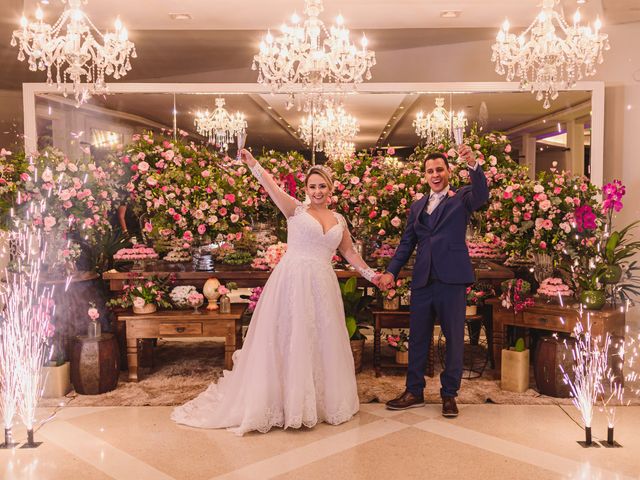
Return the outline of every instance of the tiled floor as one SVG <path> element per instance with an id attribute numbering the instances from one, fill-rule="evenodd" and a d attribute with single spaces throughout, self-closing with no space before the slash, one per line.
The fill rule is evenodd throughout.
<path id="1" fill-rule="evenodd" d="M 640 407 L 619 408 L 616 438 L 624 447 L 617 449 L 584 449 L 575 442 L 582 439 L 583 432 L 573 419 L 579 419 L 574 407 L 543 406 L 462 405 L 460 417 L 452 420 L 442 418 L 437 404 L 400 413 L 388 411 L 380 404 L 362 405 L 361 411 L 351 422 L 338 426 L 319 425 L 313 429 L 295 430 L 274 430 L 267 434 L 253 434 L 237 437 L 223 430 L 199 430 L 175 425 L 169 418 L 171 407 L 66 408 L 36 433 L 36 439 L 44 443 L 35 450 L 0 450 L 0 479 L 136 479 L 256 479 L 267 478 L 292 479 L 425 479 L 476 478 L 542 479 L 553 478 L 607 479 L 640 478 Z M 601 439 L 607 432 L 600 415 L 593 428 L 595 437 Z M 17 427 L 16 439 L 23 442 L 26 434 Z"/>

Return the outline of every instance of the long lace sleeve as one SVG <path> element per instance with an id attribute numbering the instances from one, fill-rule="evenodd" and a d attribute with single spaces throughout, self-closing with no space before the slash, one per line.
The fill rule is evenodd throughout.
<path id="1" fill-rule="evenodd" d="M 355 248 L 346 222 L 342 216 L 337 213 L 338 221 L 343 225 L 343 234 L 341 242 L 338 248 L 341 254 L 347 261 L 351 265 L 355 268 L 362 277 L 371 282 L 377 273 L 367 265 Z"/>
<path id="2" fill-rule="evenodd" d="M 287 218 L 293 215 L 297 206 L 301 203 L 292 197 L 279 187 L 271 175 L 260 164 L 256 162 L 255 165 L 249 168 L 254 176 L 263 187 L 279 209 Z"/>

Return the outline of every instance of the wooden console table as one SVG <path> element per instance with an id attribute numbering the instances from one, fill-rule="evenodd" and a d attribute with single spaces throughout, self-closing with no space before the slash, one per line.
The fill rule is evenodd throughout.
<path id="1" fill-rule="evenodd" d="M 161 276 L 174 275 L 178 285 L 193 285 L 201 289 L 208 278 L 215 277 L 224 283 L 231 281 L 236 282 L 239 287 L 250 287 L 263 286 L 272 272 L 249 269 L 243 270 L 225 266 L 216 266 L 217 270 L 212 272 L 208 271 L 194 271 L 190 263 L 177 264 L 161 261 L 151 264 L 144 272 L 133 272 L 148 277 L 156 275 Z M 481 268 L 479 264 L 474 263 L 474 270 L 477 280 L 489 281 L 493 284 L 499 286 L 500 282 L 514 277 L 513 272 L 508 268 L 488 261 L 485 268 Z M 110 291 L 121 291 L 125 283 L 130 277 L 131 272 L 122 272 L 113 270 L 102 273 L 103 279 L 109 282 Z M 357 272 L 349 270 L 335 269 L 336 277 L 341 281 L 354 277 L 358 278 L 358 286 L 372 286 L 369 282 L 362 278 Z M 412 275 L 412 269 L 403 269 L 399 276 L 404 278 Z"/>
<path id="2" fill-rule="evenodd" d="M 577 308 L 552 304 L 536 304 L 517 314 L 512 310 L 508 310 L 503 307 L 499 298 L 488 299 L 487 304 L 491 305 L 493 310 L 492 320 L 493 324 L 493 352 L 496 368 L 499 373 L 501 365 L 501 350 L 505 347 L 504 343 L 507 336 L 507 326 L 522 327 L 528 329 L 538 329 L 558 332 L 571 333 L 580 319 L 579 312 Z M 618 308 L 608 306 L 600 310 L 584 310 L 582 318 L 585 328 L 588 314 L 592 326 L 591 331 L 594 336 L 605 336 L 607 332 L 612 335 L 624 337 L 625 333 L 625 313 Z"/>
<path id="3" fill-rule="evenodd" d="M 225 369 L 231 370 L 233 365 L 232 356 L 235 351 L 242 346 L 242 332 L 241 317 L 247 305 L 241 304 L 232 304 L 230 314 L 223 314 L 218 311 L 203 310 L 201 314 L 193 314 L 191 310 L 164 310 L 149 314 L 134 314 L 130 311 L 119 314 L 117 320 L 126 323 L 126 338 L 129 381 L 138 382 L 138 339 L 158 338 L 209 337 L 225 337 Z"/>
<path id="4" fill-rule="evenodd" d="M 381 355 L 381 332 L 382 328 L 409 328 L 409 309 L 393 310 L 379 310 L 377 309 L 372 311 L 375 320 L 374 331 L 374 356 L 373 360 L 375 373 L 376 378 L 380 376 L 382 368 L 405 368 L 407 367 L 393 362 L 383 362 Z M 430 377 L 434 377 L 434 342 L 431 338 L 426 374 Z"/>

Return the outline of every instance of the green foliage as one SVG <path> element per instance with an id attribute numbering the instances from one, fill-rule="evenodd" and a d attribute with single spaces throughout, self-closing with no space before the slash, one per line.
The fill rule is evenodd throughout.
<path id="1" fill-rule="evenodd" d="M 517 339 L 515 343 L 514 350 L 518 352 L 524 352 L 526 348 L 525 342 L 524 338 L 521 337 Z"/>
<path id="2" fill-rule="evenodd" d="M 359 321 L 363 319 L 365 311 L 372 301 L 373 297 L 366 296 L 361 288 L 357 287 L 357 279 L 353 277 L 344 282 L 339 282 L 344 308 L 346 324 L 350 340 L 355 340 L 364 338 L 358 327 L 363 326 Z"/>

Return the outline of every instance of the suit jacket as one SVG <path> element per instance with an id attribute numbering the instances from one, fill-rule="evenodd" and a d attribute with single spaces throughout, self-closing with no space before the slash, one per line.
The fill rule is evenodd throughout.
<path id="1" fill-rule="evenodd" d="M 473 270 L 465 240 L 466 228 L 470 214 L 481 207 L 488 201 L 489 191 L 482 167 L 479 165 L 475 170 L 469 169 L 471 185 L 462 187 L 452 196 L 445 196 L 431 215 L 430 228 L 422 224 L 419 219 L 428 202 L 429 194 L 411 204 L 406 227 L 396 252 L 386 270 L 396 277 L 417 246 L 417 254 L 412 276 L 412 288 L 420 288 L 426 286 L 429 279 L 432 266 L 434 266 L 439 280 L 444 283 L 457 284 L 470 284 L 475 281 Z"/>

